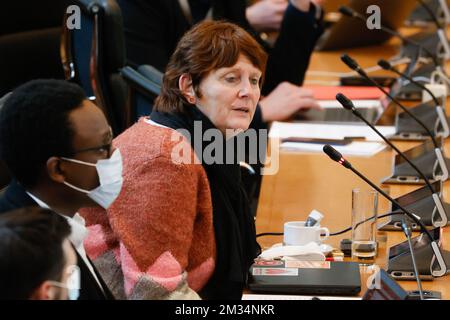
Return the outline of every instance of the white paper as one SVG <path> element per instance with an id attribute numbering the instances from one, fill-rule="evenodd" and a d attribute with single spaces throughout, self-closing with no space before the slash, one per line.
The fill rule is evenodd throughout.
<path id="1" fill-rule="evenodd" d="M 352 100 L 353 103 L 356 108 L 376 108 L 382 110 L 382 105 L 380 100 Z M 318 104 L 323 108 L 334 108 L 343 109 L 342 105 L 336 100 L 317 100 Z"/>
<path id="2" fill-rule="evenodd" d="M 261 259 L 269 260 L 280 257 L 291 256 L 297 260 L 312 261 L 325 261 L 325 255 L 321 252 L 321 248 L 316 242 L 312 242 L 302 246 L 285 246 L 277 244 L 268 249 L 263 251 L 259 256 Z"/>
<path id="3" fill-rule="evenodd" d="M 370 128 L 363 124 L 359 125 L 339 124 L 306 123 L 278 122 L 274 122 L 270 130 L 269 135 L 270 138 L 287 138 L 291 137 L 308 138 L 337 139 L 343 139 L 346 137 L 352 138 L 353 137 L 363 137 L 368 141 L 382 141 L 382 139 Z M 384 136 L 388 137 L 395 134 L 396 130 L 394 126 L 375 126 Z"/>
<path id="4" fill-rule="evenodd" d="M 345 156 L 363 156 L 368 157 L 372 156 L 381 151 L 386 147 L 386 144 L 377 142 L 353 142 L 349 144 L 342 146 L 336 145 L 332 145 L 335 149 Z M 284 142 L 286 143 L 282 143 L 280 147 L 284 150 L 300 151 L 307 152 L 318 152 L 322 153 L 324 144 L 313 143 Z"/>

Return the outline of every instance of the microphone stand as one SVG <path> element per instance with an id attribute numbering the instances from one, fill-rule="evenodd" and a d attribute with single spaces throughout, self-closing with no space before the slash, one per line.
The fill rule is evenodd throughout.
<path id="1" fill-rule="evenodd" d="M 442 227 L 447 225 L 448 221 L 447 214 L 439 196 L 435 192 L 429 181 L 423 173 L 412 161 L 408 159 L 403 152 L 402 152 L 382 134 L 368 121 L 361 114 L 355 107 L 351 100 L 344 95 L 340 93 L 336 94 L 336 98 L 341 105 L 346 109 L 352 112 L 353 114 L 364 122 L 380 137 L 400 155 L 420 176 L 423 179 L 430 191 L 441 219 L 441 221 L 433 221 L 433 225 L 437 227 Z"/>
<path id="2" fill-rule="evenodd" d="M 370 77 L 369 77 L 356 61 L 346 54 L 341 55 L 341 60 L 350 68 L 355 71 L 374 85 L 388 97 L 406 113 L 417 122 L 420 126 L 424 128 L 432 140 L 435 148 L 439 148 L 438 144 L 436 140 L 433 132 L 419 119 L 413 114 L 405 107 L 395 98 L 386 91 L 386 90 Z"/>
<path id="3" fill-rule="evenodd" d="M 424 300 L 422 287 L 421 280 L 419 276 L 419 274 L 416 262 L 415 255 L 411 238 L 411 230 L 405 219 L 403 219 L 402 224 L 402 228 L 405 235 L 408 241 L 409 246 L 411 255 L 414 272 L 417 283 L 420 296 L 420 300 Z"/>
<path id="4" fill-rule="evenodd" d="M 425 47 L 419 43 L 411 39 L 405 37 L 398 32 L 387 27 L 381 24 L 381 30 L 390 35 L 396 37 L 400 39 L 405 43 L 411 44 L 415 46 L 420 50 L 422 50 L 431 58 L 433 62 L 436 67 L 440 65 L 436 55 L 431 52 Z M 347 16 L 351 17 L 356 18 L 366 23 L 366 17 L 350 8 L 342 5 L 339 9 L 339 12 Z"/>
<path id="5" fill-rule="evenodd" d="M 378 61 L 378 65 L 385 70 L 394 72 L 402 78 L 409 80 L 413 84 L 419 88 L 425 91 L 430 95 L 436 106 L 436 112 L 441 123 L 443 129 L 443 133 L 436 132 L 435 134 L 446 138 L 450 135 L 450 131 L 445 112 L 437 98 L 430 89 L 425 86 L 406 74 L 401 72 L 391 65 L 388 61 L 382 59 Z"/>
<path id="6" fill-rule="evenodd" d="M 430 264 L 430 273 L 435 277 L 440 277 L 444 276 L 447 272 L 447 267 L 438 243 L 434 239 L 430 232 L 425 226 L 422 221 L 409 211 L 388 195 L 381 189 L 352 166 L 339 152 L 329 145 L 325 145 L 322 150 L 333 160 L 341 164 L 346 168 L 350 170 L 373 188 L 377 191 L 384 197 L 394 204 L 399 208 L 410 218 L 419 225 L 422 232 L 426 234 L 429 239 L 431 247 L 433 252 L 433 256 L 432 260 Z M 440 268 L 439 270 L 433 270 L 433 266 L 436 259 Z"/>
<path id="7" fill-rule="evenodd" d="M 435 25 L 436 24 L 438 37 L 442 44 L 445 52 L 445 59 L 449 59 L 450 57 L 450 46 L 447 37 L 445 28 L 441 25 L 432 9 L 422 0 L 418 0 L 418 1 L 421 5 L 427 12 Z M 446 5 L 446 3 L 445 2 L 441 2 L 441 6 Z M 445 10 L 444 6 L 442 10 Z M 447 14 L 448 12 L 448 6 L 447 9 Z"/>

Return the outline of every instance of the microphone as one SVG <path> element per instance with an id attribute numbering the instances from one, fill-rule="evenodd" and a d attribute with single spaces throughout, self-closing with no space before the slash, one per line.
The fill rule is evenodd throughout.
<path id="1" fill-rule="evenodd" d="M 419 274 L 417 266 L 411 238 L 412 234 L 410 226 L 409 226 L 405 220 L 404 218 L 401 225 L 404 233 L 407 239 L 411 255 L 412 262 L 415 276 L 418 286 L 419 296 L 420 294 L 420 300 L 424 299 L 423 295 L 423 291 Z"/>
<path id="2" fill-rule="evenodd" d="M 420 219 L 419 219 L 413 214 L 407 210 L 402 206 L 395 200 L 388 195 L 371 181 L 356 169 L 335 149 L 329 145 L 325 145 L 323 148 L 324 153 L 325 153 L 333 160 L 339 163 L 354 173 L 378 192 L 384 197 L 394 204 L 399 208 L 410 218 L 419 225 L 421 230 L 429 239 L 434 256 L 431 262 L 430 269 L 432 275 L 436 277 L 440 277 L 445 275 L 447 271 L 447 267 L 443 258 L 439 245 L 433 238 L 431 234 Z M 436 259 L 440 268 L 439 270 L 433 270 L 433 266 Z"/>
<path id="3" fill-rule="evenodd" d="M 355 11 L 352 9 L 346 6 L 340 6 L 338 9 L 340 13 L 341 13 L 346 16 L 351 17 L 358 17 L 359 14 Z"/>
<path id="4" fill-rule="evenodd" d="M 337 101 L 346 109 L 352 112 L 353 114 L 364 122 L 393 149 L 415 170 L 424 181 L 430 191 L 438 212 L 441 218 L 441 221 L 433 221 L 433 225 L 437 227 L 441 227 L 447 225 L 448 220 L 446 212 L 444 207 L 438 194 L 434 190 L 429 180 L 419 168 L 401 151 L 391 142 L 382 134 L 379 131 L 376 127 L 371 124 L 368 120 L 364 118 L 361 114 L 356 108 L 351 100 L 347 98 L 344 94 L 338 93 L 336 96 Z M 333 155 L 336 157 L 338 155 Z"/>
<path id="5" fill-rule="evenodd" d="M 433 11 L 428 4 L 427 4 L 422 0 L 417 0 L 421 6 L 425 9 L 435 25 L 436 25 L 437 29 L 443 29 L 442 26 L 438 20 L 437 17 Z"/>
<path id="6" fill-rule="evenodd" d="M 389 62 L 383 59 L 378 60 L 378 64 L 381 68 L 385 70 L 394 72 L 395 73 L 401 77 L 408 80 L 415 85 L 423 90 L 424 90 L 429 93 L 432 98 L 437 106 L 441 105 L 440 104 L 437 98 L 432 92 L 431 90 L 422 84 L 406 74 L 401 72 L 390 64 Z"/>
<path id="7" fill-rule="evenodd" d="M 415 85 L 428 93 L 432 98 L 436 106 L 436 111 L 438 118 L 441 123 L 443 128 L 443 133 L 438 133 L 445 138 L 447 137 L 450 129 L 449 128 L 445 112 L 436 96 L 432 92 L 429 88 L 417 81 L 408 75 L 399 71 L 399 70 L 394 67 L 387 61 L 383 59 L 378 60 L 378 65 L 385 70 L 391 71 L 395 73 L 401 77 L 408 80 Z"/>
<path id="8" fill-rule="evenodd" d="M 325 145 L 323 148 L 323 151 L 333 160 L 341 164 L 345 167 L 349 169 L 351 168 L 351 164 L 346 160 L 342 157 L 342 156 L 337 150 L 333 148 L 329 145 Z"/>
<path id="9" fill-rule="evenodd" d="M 445 52 L 445 59 L 448 59 L 450 54 L 450 48 L 447 37 L 445 28 L 441 24 L 438 19 L 435 13 L 430 7 L 430 6 L 423 1 L 422 0 L 418 0 L 419 4 L 425 9 L 431 18 L 434 24 L 436 25 L 437 29 L 437 34 L 443 46 L 443 48 Z M 444 12 L 447 11 L 446 15 L 447 13 L 448 15 L 448 6 L 446 0 L 442 1 L 440 1 L 440 4 L 443 8 Z"/>
<path id="10" fill-rule="evenodd" d="M 395 37 L 399 38 L 403 41 L 412 45 L 416 47 L 420 50 L 422 50 L 432 59 L 435 66 L 439 66 L 440 65 L 436 56 L 436 55 L 431 52 L 425 47 L 419 43 L 411 39 L 405 37 L 398 32 L 394 30 L 383 25 L 381 25 L 381 30 Z M 347 6 L 342 6 L 339 8 L 339 12 L 346 16 L 353 18 L 356 18 L 366 23 L 366 17 Z"/>
<path id="11" fill-rule="evenodd" d="M 439 148 L 433 132 L 419 119 L 413 114 L 405 107 L 395 98 L 391 95 L 380 85 L 370 77 L 367 74 L 359 65 L 356 61 L 346 54 L 341 55 L 341 60 L 350 68 L 355 71 L 361 76 L 367 80 L 375 86 L 387 96 L 406 113 L 418 123 L 422 127 L 423 127 L 428 134 L 431 138 L 435 147 L 435 148 Z"/>

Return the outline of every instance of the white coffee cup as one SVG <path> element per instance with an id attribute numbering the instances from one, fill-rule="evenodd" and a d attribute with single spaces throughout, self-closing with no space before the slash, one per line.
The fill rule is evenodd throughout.
<path id="1" fill-rule="evenodd" d="M 315 242 L 320 245 L 322 241 L 327 240 L 330 234 L 328 228 L 324 227 L 317 226 L 309 227 L 305 227 L 305 221 L 292 221 L 284 223 L 284 238 L 283 245 L 296 245 L 298 246 L 305 245 L 311 242 Z M 324 236 L 321 235 L 324 234 Z"/>

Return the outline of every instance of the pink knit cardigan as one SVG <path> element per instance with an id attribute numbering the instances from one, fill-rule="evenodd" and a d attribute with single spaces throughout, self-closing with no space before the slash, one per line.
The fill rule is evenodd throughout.
<path id="1" fill-rule="evenodd" d="M 187 139 L 174 130 L 149 124 L 142 119 L 114 140 L 114 145 L 119 148 L 122 154 L 124 183 L 120 195 L 108 210 L 90 208 L 81 210 L 81 214 L 86 220 L 89 231 L 85 244 L 87 252 L 116 298 L 121 299 L 186 299 L 199 298 L 194 292 L 200 290 L 207 282 L 214 269 L 215 245 L 212 218 L 212 207 L 210 189 L 206 174 L 201 164 L 193 162 L 195 155 Z M 191 150 L 191 155 L 177 154 L 177 150 Z"/>

